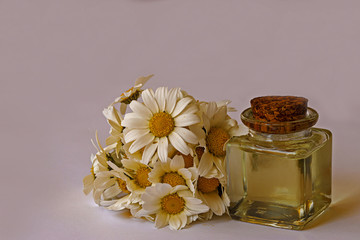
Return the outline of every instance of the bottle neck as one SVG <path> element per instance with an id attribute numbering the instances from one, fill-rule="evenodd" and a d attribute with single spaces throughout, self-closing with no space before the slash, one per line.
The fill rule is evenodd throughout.
<path id="1" fill-rule="evenodd" d="M 249 136 L 257 140 L 264 141 L 284 141 L 295 140 L 309 137 L 312 133 L 311 128 L 307 128 L 309 129 L 302 130 L 302 131 L 284 134 L 273 134 L 258 132 L 252 129 L 249 129 Z"/>

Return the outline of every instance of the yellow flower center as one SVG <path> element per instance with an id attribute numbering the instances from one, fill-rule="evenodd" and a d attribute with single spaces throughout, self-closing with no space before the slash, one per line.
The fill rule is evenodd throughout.
<path id="1" fill-rule="evenodd" d="M 137 100 L 139 98 L 141 91 L 139 90 L 135 90 L 135 92 L 133 92 L 130 96 L 126 97 L 124 92 L 122 95 L 121 93 L 121 101 L 119 101 L 126 104 L 130 104 L 132 102 L 130 101 Z M 131 88 L 125 93 L 134 91 L 134 87 Z"/>
<path id="2" fill-rule="evenodd" d="M 140 167 L 136 172 L 135 181 L 137 185 L 143 188 L 145 188 L 151 185 L 151 183 L 148 179 L 148 175 L 150 172 L 151 171 L 150 168 L 144 167 Z"/>
<path id="3" fill-rule="evenodd" d="M 220 184 L 219 180 L 216 178 L 211 178 L 199 177 L 198 180 L 197 187 L 198 185 L 198 190 L 204 193 L 209 193 L 214 191 L 217 190 L 217 189 Z"/>
<path id="4" fill-rule="evenodd" d="M 117 180 L 119 187 L 122 191 L 122 192 L 130 194 L 129 193 L 131 192 L 127 189 L 126 185 L 126 181 L 122 180 L 121 178 L 117 178 Z"/>
<path id="5" fill-rule="evenodd" d="M 200 161 L 202 156 L 204 152 L 204 147 L 197 147 L 195 150 L 196 153 L 198 157 L 199 161 Z"/>
<path id="6" fill-rule="evenodd" d="M 175 124 L 174 120 L 171 115 L 165 112 L 161 112 L 159 113 L 155 113 L 151 119 L 149 121 L 149 128 L 153 135 L 157 137 L 162 137 L 167 136 L 174 130 Z"/>
<path id="7" fill-rule="evenodd" d="M 228 133 L 224 130 L 222 128 L 218 128 L 214 127 L 215 128 L 211 128 L 206 138 L 206 143 L 210 153 L 211 153 L 218 157 L 225 156 L 226 153 L 223 148 L 225 143 L 230 139 L 230 137 Z"/>
<path id="8" fill-rule="evenodd" d="M 185 207 L 185 202 L 183 198 L 178 196 L 178 194 L 174 193 L 176 194 L 171 194 L 166 196 L 161 199 L 161 204 L 162 210 L 169 214 L 177 214 L 183 211 Z"/>
<path id="9" fill-rule="evenodd" d="M 162 178 L 162 183 L 167 183 L 174 187 L 178 185 L 186 185 L 185 179 L 180 175 L 176 172 L 167 172 Z"/>

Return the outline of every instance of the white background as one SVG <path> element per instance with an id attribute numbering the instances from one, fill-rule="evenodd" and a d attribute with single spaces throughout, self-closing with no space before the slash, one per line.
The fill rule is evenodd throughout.
<path id="1" fill-rule="evenodd" d="M 0 235 L 2 239 L 236 239 L 357 239 L 360 233 L 360 180 L 359 137 L 360 99 L 359 95 L 360 57 L 360 2 L 356 0 L 114 0 L 0 0 L 0 102 L 1 112 Z M 109 129 L 101 111 L 114 99 L 131 86 L 137 77 L 152 73 L 156 76 L 145 86 L 155 88 L 160 86 L 181 87 L 200 100 L 213 101 L 228 99 L 240 111 L 249 106 L 249 99 L 261 95 L 286 94 L 308 97 L 310 106 L 319 111 L 320 119 L 317 126 L 329 129 L 334 133 L 333 160 L 333 203 L 327 212 L 304 231 L 284 230 L 234 221 L 225 216 L 206 222 L 198 222 L 183 230 L 174 232 L 166 228 L 157 230 L 152 223 L 130 217 L 127 213 L 107 211 L 95 205 L 90 197 L 82 194 L 82 178 L 90 172 L 90 154 L 95 152 L 90 140 L 98 129 L 103 143 Z M 239 112 L 231 115 L 238 120 Z"/>

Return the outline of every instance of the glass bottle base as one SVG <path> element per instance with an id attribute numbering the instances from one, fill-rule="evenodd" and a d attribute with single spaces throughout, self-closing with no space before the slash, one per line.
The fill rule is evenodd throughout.
<path id="1" fill-rule="evenodd" d="M 280 228 L 296 230 L 301 230 L 312 220 L 318 216 L 323 213 L 330 204 L 331 200 L 329 199 L 320 202 L 318 201 L 309 201 L 305 204 L 299 207 L 294 207 L 278 204 L 266 202 L 248 200 L 245 198 L 237 204 L 229 209 L 230 215 L 233 219 L 242 221 L 252 223 L 270 226 Z"/>

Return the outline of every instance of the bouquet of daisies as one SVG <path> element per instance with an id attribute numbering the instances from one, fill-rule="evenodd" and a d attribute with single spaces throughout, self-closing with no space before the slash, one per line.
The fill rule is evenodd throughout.
<path id="1" fill-rule="evenodd" d="M 179 88 L 171 88 L 161 87 L 155 90 L 149 89 L 142 90 L 143 85 L 154 75 L 137 78 L 134 86 L 122 94 L 107 108 L 103 112 L 110 126 L 109 136 L 106 140 L 106 145 L 102 146 L 96 133 L 97 153 L 91 156 L 91 174 L 85 177 L 83 181 L 85 194 L 92 192 L 95 203 L 110 210 L 121 210 L 128 209 L 134 217 L 143 218 L 155 222 L 156 227 L 160 228 L 168 225 L 172 229 L 180 229 L 198 219 L 207 220 L 212 218 L 213 214 L 220 215 L 226 213 L 229 205 L 229 199 L 226 192 L 226 173 L 224 165 L 225 152 L 224 148 L 225 144 L 232 136 L 237 135 L 239 129 L 237 122 L 228 115 L 228 101 L 217 102 L 201 102 Z"/>

